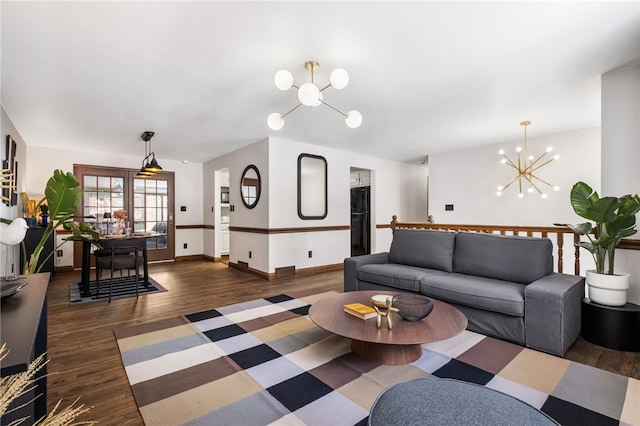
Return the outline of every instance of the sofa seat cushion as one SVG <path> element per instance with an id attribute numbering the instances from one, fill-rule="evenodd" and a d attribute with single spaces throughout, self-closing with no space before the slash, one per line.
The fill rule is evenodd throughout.
<path id="1" fill-rule="evenodd" d="M 389 262 L 393 263 L 452 272 L 453 264 L 453 257 L 456 235 L 454 232 L 423 230 L 400 229 L 396 229 L 393 234 L 393 238 L 389 253 Z"/>
<path id="2" fill-rule="evenodd" d="M 475 308 L 515 316 L 524 316 L 524 294 L 525 286 L 521 284 L 481 277 L 453 273 L 437 276 L 428 275 L 421 278 L 420 290 L 421 294 L 448 302 L 464 305 Z"/>
<path id="3" fill-rule="evenodd" d="M 455 250 L 453 258 L 453 272 L 514 282 L 524 284 L 528 284 L 553 272 L 553 249 L 551 241 L 547 238 L 539 238 L 519 236 L 510 236 L 465 232 L 461 232 L 456 235 Z"/>
<path id="4" fill-rule="evenodd" d="M 390 263 L 392 264 L 367 264 L 360 267 L 357 272 L 357 277 L 359 281 L 365 281 L 376 284 L 413 292 L 419 292 L 422 278 L 432 275 L 441 276 L 449 273 L 410 266 Z"/>

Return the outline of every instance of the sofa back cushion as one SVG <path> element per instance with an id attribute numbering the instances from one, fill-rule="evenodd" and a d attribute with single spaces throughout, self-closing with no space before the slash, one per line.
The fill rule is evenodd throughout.
<path id="1" fill-rule="evenodd" d="M 394 231 L 393 238 L 389 254 L 389 262 L 394 263 L 426 268 L 452 272 L 453 264 L 453 255 L 455 243 L 455 233 L 451 232 L 424 230 L 396 229 Z"/>
<path id="2" fill-rule="evenodd" d="M 456 235 L 453 271 L 459 273 L 520 283 L 527 284 L 553 272 L 553 250 L 551 241 L 547 238 L 539 238 L 519 236 L 503 236 L 499 235 L 464 232 L 460 232 Z"/>

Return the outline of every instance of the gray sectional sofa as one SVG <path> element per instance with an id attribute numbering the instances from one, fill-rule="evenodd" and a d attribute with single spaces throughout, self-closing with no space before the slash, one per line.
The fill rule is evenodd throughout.
<path id="1" fill-rule="evenodd" d="M 581 302 L 584 296 L 584 277 L 554 273 L 552 242 L 547 238 L 539 238 L 476 233 L 423 230 L 395 229 L 389 252 L 353 257 L 344 260 L 344 291 L 379 290 L 388 293 L 404 291 L 414 292 L 448 302 L 463 312 L 468 320 L 468 329 L 477 332 L 553 354 L 562 356 L 579 335 L 581 326 Z"/>

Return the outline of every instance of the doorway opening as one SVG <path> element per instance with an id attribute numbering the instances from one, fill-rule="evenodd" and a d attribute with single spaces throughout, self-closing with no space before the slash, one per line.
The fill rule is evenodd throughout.
<path id="1" fill-rule="evenodd" d="M 229 180 L 229 168 L 224 168 L 215 171 L 214 178 L 214 204 L 215 208 L 214 215 L 214 259 L 228 263 L 230 248 L 229 228 L 230 220 L 230 203 Z"/>
<path id="2" fill-rule="evenodd" d="M 371 253 L 371 170 L 356 168 L 352 167 L 350 170 L 351 214 L 351 256 L 357 256 Z"/>

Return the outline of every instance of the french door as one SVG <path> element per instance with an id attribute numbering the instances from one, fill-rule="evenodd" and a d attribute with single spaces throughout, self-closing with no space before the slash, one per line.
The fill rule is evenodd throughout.
<path id="1" fill-rule="evenodd" d="M 127 221 L 133 232 L 152 232 L 162 234 L 147 239 L 148 257 L 149 261 L 172 260 L 175 256 L 174 193 L 174 172 L 161 172 L 152 177 L 144 178 L 136 177 L 137 170 L 85 165 L 74 165 L 74 173 L 80 182 L 83 190 L 83 198 L 76 214 L 86 223 L 104 227 L 111 224 L 113 220 L 103 218 L 105 213 L 111 213 L 112 219 L 114 211 L 124 209 L 127 213 Z M 78 269 L 81 265 L 81 243 L 74 243 L 74 267 Z"/>

